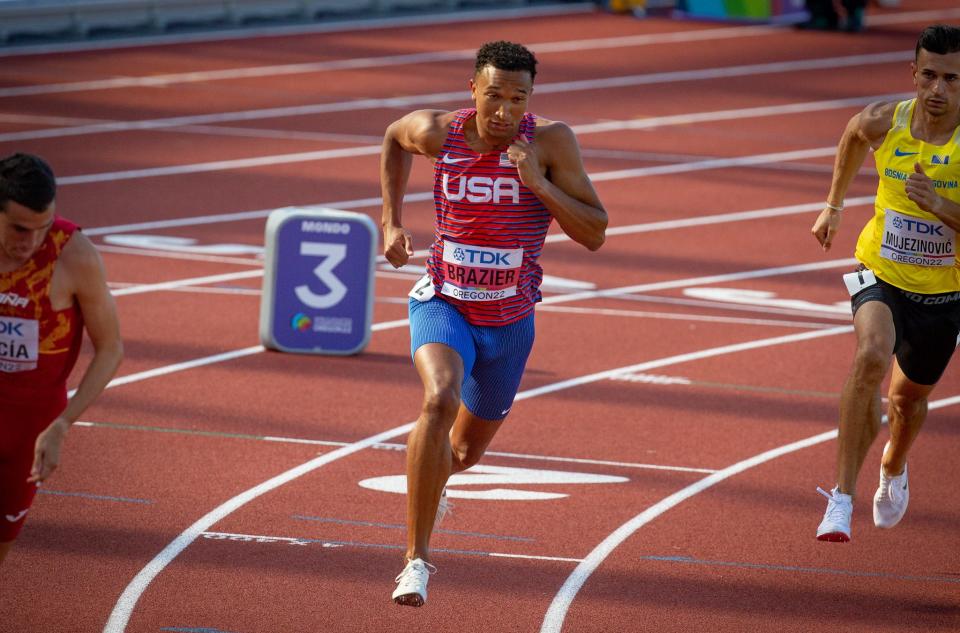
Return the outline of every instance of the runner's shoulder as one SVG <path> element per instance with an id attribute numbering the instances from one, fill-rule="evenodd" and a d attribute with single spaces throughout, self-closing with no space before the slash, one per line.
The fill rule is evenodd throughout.
<path id="1" fill-rule="evenodd" d="M 534 137 L 537 142 L 551 145 L 560 146 L 576 144 L 576 140 L 575 133 L 569 125 L 561 121 L 557 121 L 546 119 L 541 117 L 537 117 L 537 123 Z"/>
<path id="2" fill-rule="evenodd" d="M 858 116 L 858 126 L 860 131 L 863 136 L 870 140 L 876 140 L 881 138 L 891 129 L 893 118 L 898 102 L 875 102 L 866 106 Z"/>
<path id="3" fill-rule="evenodd" d="M 400 132 L 406 142 L 415 146 L 424 154 L 435 155 L 445 140 L 450 127 L 455 119 L 457 113 L 443 110 L 424 109 L 411 112 L 398 121 Z"/>

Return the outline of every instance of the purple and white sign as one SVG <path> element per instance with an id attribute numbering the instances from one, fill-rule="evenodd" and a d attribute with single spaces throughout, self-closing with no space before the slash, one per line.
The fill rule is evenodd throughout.
<path id="1" fill-rule="evenodd" d="M 372 220 L 364 214 L 331 210 L 293 209 L 275 210 L 268 218 L 265 235 L 265 271 L 260 316 L 260 338 L 264 346 L 281 351 L 322 354 L 352 354 L 361 351 L 368 343 L 371 329 L 377 230 Z"/>

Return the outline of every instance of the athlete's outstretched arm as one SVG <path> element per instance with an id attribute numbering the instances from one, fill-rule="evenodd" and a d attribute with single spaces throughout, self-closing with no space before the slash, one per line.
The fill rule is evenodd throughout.
<path id="1" fill-rule="evenodd" d="M 850 184 L 860 169 L 870 149 L 879 147 L 891 125 L 896 103 L 873 103 L 850 119 L 839 141 L 832 178 L 831 187 L 825 203 L 841 209 Z M 826 205 L 812 227 L 811 232 L 821 245 L 824 251 L 828 251 L 839 228 L 841 219 L 841 211 Z"/>
<path id="2" fill-rule="evenodd" d="M 44 481 L 58 465 L 60 450 L 67 430 L 102 392 L 115 373 L 122 359 L 123 349 L 115 303 L 108 289 L 102 262 L 94 246 L 83 234 L 76 232 L 64 248 L 60 261 L 68 278 L 84 321 L 85 328 L 94 348 L 94 356 L 85 371 L 76 392 L 65 409 L 38 437 L 35 447 L 35 458 L 29 481 Z"/>
<path id="3" fill-rule="evenodd" d="M 521 180 L 544 204 L 554 217 L 564 232 L 575 241 L 595 252 L 604 243 L 608 217 L 584 169 L 577 141 L 573 132 L 567 125 L 559 122 L 551 122 L 538 128 L 533 146 L 520 138 L 508 150 L 511 159 L 517 166 Z"/>
<path id="4" fill-rule="evenodd" d="M 380 171 L 383 206 L 381 223 L 384 236 L 384 255 L 395 268 L 403 267 L 413 253 L 411 234 L 402 227 L 402 203 L 409 177 L 414 153 L 434 157 L 442 145 L 442 136 L 438 145 L 437 138 L 441 132 L 439 119 L 445 112 L 433 110 L 419 110 L 409 114 L 391 124 L 385 132 L 381 156 Z"/>

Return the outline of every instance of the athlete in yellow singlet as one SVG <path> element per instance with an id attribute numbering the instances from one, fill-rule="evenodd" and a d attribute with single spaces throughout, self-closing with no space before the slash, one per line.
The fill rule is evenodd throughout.
<path id="1" fill-rule="evenodd" d="M 922 31 L 911 66 L 917 98 L 901 102 L 871 104 L 850 120 L 839 142 L 832 182 L 825 207 L 811 230 L 825 251 L 829 249 L 839 227 L 845 192 L 872 148 L 879 179 L 874 215 L 860 233 L 855 254 L 861 266 L 843 278 L 851 295 L 857 344 L 855 359 L 841 396 L 835 489 L 827 493 L 828 506 L 816 535 L 819 540 L 844 542 L 850 540 L 853 496 L 859 471 L 881 424 L 880 386 L 892 363 L 888 413 L 890 439 L 883 452 L 879 486 L 874 497 L 873 514 L 876 527 L 891 528 L 901 520 L 908 504 L 907 454 L 926 417 L 928 398 L 949 363 L 960 336 L 960 262 L 957 255 L 957 233 L 960 229 L 960 29 L 937 24 Z"/>

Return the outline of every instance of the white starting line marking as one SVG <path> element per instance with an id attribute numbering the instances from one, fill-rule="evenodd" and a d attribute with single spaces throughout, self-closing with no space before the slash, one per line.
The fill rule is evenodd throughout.
<path id="1" fill-rule="evenodd" d="M 223 532 L 203 532 L 200 536 L 207 540 L 227 540 L 237 542 L 260 543 L 277 543 L 298 546 L 318 545 L 325 549 L 334 549 L 354 547 L 365 547 L 402 549 L 403 545 L 385 545 L 372 543 L 332 541 L 319 539 L 240 534 Z M 438 548 L 433 551 L 452 551 L 463 554 L 493 557 L 578 563 L 584 560 L 579 558 L 511 553 L 459 550 L 451 550 L 443 548 Z"/>

